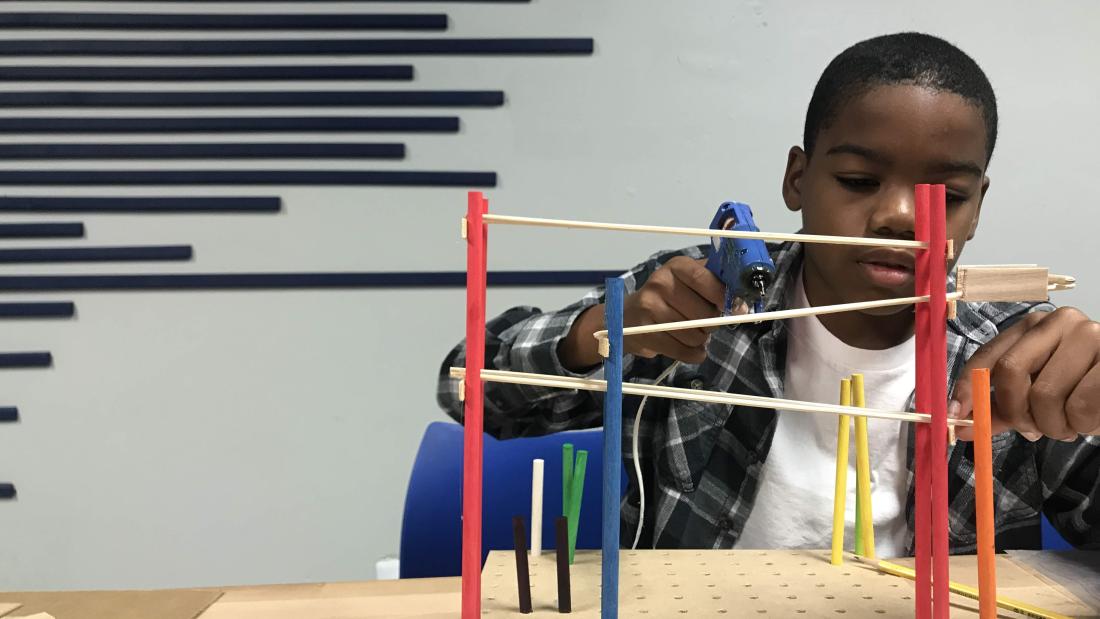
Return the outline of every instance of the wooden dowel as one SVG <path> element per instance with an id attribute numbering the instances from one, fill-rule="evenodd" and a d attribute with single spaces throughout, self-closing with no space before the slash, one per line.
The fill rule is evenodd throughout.
<path id="1" fill-rule="evenodd" d="M 790 233 L 774 233 L 647 225 L 609 223 L 524 217 L 493 214 L 484 216 L 485 223 L 494 224 L 596 230 L 604 230 L 696 236 L 768 240 L 781 242 L 790 241 L 805 243 L 814 243 L 916 249 L 926 248 L 926 244 L 914 241 Z"/>
<path id="2" fill-rule="evenodd" d="M 869 453 L 869 440 L 867 422 L 867 418 L 858 416 L 855 420 L 857 451 L 857 506 L 858 510 L 857 523 L 862 523 L 857 534 L 857 539 L 861 539 L 862 555 L 875 558 L 875 551 Z M 853 374 L 851 384 L 853 404 L 857 407 L 864 408 L 866 404 L 862 374 Z"/>
<path id="3" fill-rule="evenodd" d="M 730 325 L 787 319 L 896 306 L 912 305 L 927 302 L 929 296 L 918 296 L 832 305 L 729 316 L 636 326 L 623 329 L 623 336 L 691 329 L 704 329 Z M 606 329 L 593 333 L 594 337 L 602 342 L 607 336 Z M 961 298 L 960 292 L 947 295 L 949 300 Z"/>
<path id="4" fill-rule="evenodd" d="M 710 391 L 624 382 L 623 394 L 658 397 L 682 400 L 810 413 L 842 414 L 925 424 L 930 422 L 930 417 L 926 414 L 822 404 L 793 400 Z M 483 370 L 480 375 L 483 381 L 589 391 L 606 391 L 606 381 L 550 375 L 524 373 L 496 370 Z M 463 368 L 451 367 L 450 377 L 461 379 L 466 375 Z M 958 419 L 947 422 L 959 426 L 973 426 L 972 420 Z"/>
<path id="5" fill-rule="evenodd" d="M 558 607 L 560 613 L 571 613 L 571 597 L 569 563 L 569 549 L 568 518 L 560 515 L 555 521 L 555 537 L 558 596 Z"/>
<path id="6" fill-rule="evenodd" d="M 514 548 L 516 561 L 519 604 L 520 613 L 527 614 L 532 613 L 531 588 L 524 520 L 522 516 L 518 515 L 513 517 Z"/>
<path id="7" fill-rule="evenodd" d="M 1071 619 L 1070 617 L 1017 600 L 998 596 L 996 600 L 996 606 L 1035 619 Z M 860 560 L 872 564 L 881 572 L 911 580 L 915 580 L 915 572 L 910 568 L 886 561 L 880 561 L 865 559 Z M 972 587 L 955 582 L 949 580 L 949 590 L 953 593 L 975 600 L 979 600 L 980 594 L 978 590 Z"/>
<path id="8" fill-rule="evenodd" d="M 838 418 L 838 431 L 834 496 L 833 526 L 831 544 L 831 564 L 840 566 L 843 562 L 843 548 L 846 523 L 847 477 L 849 454 L 850 429 L 851 419 L 849 415 L 841 414 Z M 850 406 L 850 385 L 848 379 L 841 379 L 840 406 Z"/>
<path id="9" fill-rule="evenodd" d="M 971 374 L 973 401 L 974 438 L 973 446 L 974 454 L 975 505 L 977 532 L 977 540 L 979 608 L 981 619 L 996 619 L 996 589 L 995 540 L 991 427 L 990 376 L 989 369 L 974 369 Z"/>
<path id="10" fill-rule="evenodd" d="M 467 217 L 470 223 L 467 241 L 467 372 L 464 405 L 462 536 L 461 561 L 462 587 L 461 607 L 463 619 L 479 619 L 481 614 L 482 522 L 483 436 L 483 382 L 479 374 L 483 370 L 485 349 L 486 227 L 482 219 L 487 210 L 487 202 L 481 192 L 469 192 Z"/>
<path id="11" fill-rule="evenodd" d="M 604 362 L 604 372 L 607 388 L 604 404 L 602 448 L 601 559 L 601 619 L 618 619 L 621 479 L 622 459 L 622 417 L 623 307 L 625 292 L 624 280 L 615 276 L 605 280 L 605 319 L 609 333 L 609 352 Z"/>
<path id="12" fill-rule="evenodd" d="M 531 556 L 536 557 L 540 556 L 542 547 L 542 522 L 544 479 L 544 459 L 534 459 L 532 469 L 531 527 Z"/>
<path id="13" fill-rule="evenodd" d="M 588 452 L 584 450 L 577 450 L 576 463 L 573 473 L 571 488 L 569 520 L 569 563 L 573 564 L 582 503 Z"/>

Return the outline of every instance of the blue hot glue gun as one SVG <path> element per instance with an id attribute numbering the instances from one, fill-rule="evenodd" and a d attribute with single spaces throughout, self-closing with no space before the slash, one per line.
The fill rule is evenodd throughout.
<path id="1" fill-rule="evenodd" d="M 729 315 L 732 311 L 735 301 L 739 299 L 752 306 L 754 312 L 762 312 L 765 295 L 775 276 L 775 267 L 764 242 L 758 239 L 741 239 L 712 237 L 712 249 L 705 266 L 726 285 L 724 314 Z M 710 225 L 710 229 L 745 231 L 759 231 L 755 223 L 749 205 L 737 202 L 726 202 L 720 205 L 716 214 Z"/>

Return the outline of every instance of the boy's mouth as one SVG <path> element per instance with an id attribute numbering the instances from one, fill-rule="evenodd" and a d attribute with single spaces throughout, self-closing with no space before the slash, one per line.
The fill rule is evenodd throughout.
<path id="1" fill-rule="evenodd" d="M 875 250 L 864 255 L 857 261 L 865 277 L 874 285 L 882 287 L 894 288 L 912 284 L 914 273 L 914 263 L 912 255 L 905 252 L 886 250 Z"/>

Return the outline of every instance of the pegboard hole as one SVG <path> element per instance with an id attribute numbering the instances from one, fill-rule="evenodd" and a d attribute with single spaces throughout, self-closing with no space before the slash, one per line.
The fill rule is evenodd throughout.
<path id="1" fill-rule="evenodd" d="M 673 597 L 675 598 L 673 599 L 680 600 L 684 599 L 684 595 L 678 595 Z"/>
<path id="2" fill-rule="evenodd" d="M 788 595 L 787 598 L 792 600 L 797 599 L 797 596 L 795 595 Z"/>
<path id="3" fill-rule="evenodd" d="M 880 614 L 886 614 L 887 611 L 883 609 L 875 609 L 875 613 Z"/>
<path id="4" fill-rule="evenodd" d="M 845 614 L 847 610 L 843 609 L 836 609 L 835 612 L 839 614 Z"/>
<path id="5" fill-rule="evenodd" d="M 835 599 L 835 596 L 833 595 L 824 595 L 825 599 L 829 599 L 830 600 Z"/>

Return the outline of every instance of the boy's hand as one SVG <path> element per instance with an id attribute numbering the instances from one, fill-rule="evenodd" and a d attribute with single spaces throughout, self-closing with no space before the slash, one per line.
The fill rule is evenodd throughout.
<path id="1" fill-rule="evenodd" d="M 719 309 L 724 303 L 725 285 L 704 266 L 706 261 L 679 256 L 671 259 L 649 277 L 642 287 L 624 299 L 624 326 L 628 327 L 714 317 L 721 315 Z M 664 356 L 690 363 L 700 363 L 706 358 L 705 345 L 709 334 L 701 328 L 669 332 L 634 335 L 624 338 L 625 352 L 644 357 Z M 593 333 L 605 328 L 603 304 L 588 308 L 577 320 L 558 352 L 564 366 L 575 371 L 594 366 L 601 361 Z M 735 313 L 746 313 L 747 307 L 735 308 Z"/>
<path id="2" fill-rule="evenodd" d="M 1033 441 L 1045 436 L 1064 441 L 1076 440 L 1080 434 L 1100 434 L 1100 323 L 1092 321 L 1080 311 L 1071 307 L 1064 307 L 1048 313 L 1042 312 L 1031 313 L 984 345 L 967 361 L 959 377 L 948 413 L 952 418 L 969 418 L 972 413 L 970 370 L 977 368 L 991 368 L 990 382 L 993 389 L 992 408 L 992 434 L 1014 429 Z M 965 440 L 972 439 L 972 428 L 958 427 L 958 438 Z"/>

